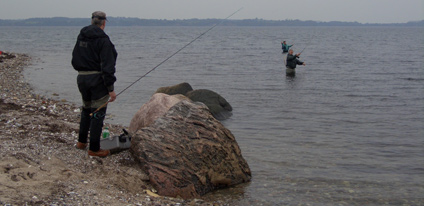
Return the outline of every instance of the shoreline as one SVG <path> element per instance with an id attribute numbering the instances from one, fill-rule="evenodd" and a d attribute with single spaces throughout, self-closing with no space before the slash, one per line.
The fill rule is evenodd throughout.
<path id="1" fill-rule="evenodd" d="M 198 199 L 186 200 L 159 196 L 150 191 L 155 191 L 149 183 L 148 177 L 142 170 L 140 166 L 132 157 L 128 150 L 113 154 L 105 158 L 89 157 L 86 150 L 79 150 L 75 148 L 78 134 L 80 111 L 79 107 L 64 100 L 59 101 L 35 94 L 32 88 L 25 80 L 22 72 L 31 62 L 31 57 L 24 54 L 4 53 L 0 57 L 0 92 L 0 170 L 0 205 L 75 205 L 79 204 L 88 205 L 193 205 L 226 205 L 221 202 L 208 202 Z M 109 128 L 112 135 L 119 135 L 123 126 L 105 123 Z M 4 58 L 5 54 L 14 55 L 10 58 Z"/>

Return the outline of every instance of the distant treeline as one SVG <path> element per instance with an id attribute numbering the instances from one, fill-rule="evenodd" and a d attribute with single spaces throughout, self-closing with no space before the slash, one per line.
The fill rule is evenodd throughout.
<path id="1" fill-rule="evenodd" d="M 256 19 L 234 20 L 228 20 L 222 21 L 222 19 L 197 19 L 171 20 L 149 19 L 118 17 L 108 17 L 108 26 L 210 26 L 221 22 L 221 26 L 424 26 L 424 20 L 404 23 L 389 23 L 383 24 L 371 23 L 345 22 L 338 21 L 324 22 L 312 21 L 290 20 L 270 20 Z M 76 18 L 54 17 L 52 18 L 34 18 L 19 20 L 0 20 L 0 26 L 84 26 L 90 24 L 90 18 Z"/>

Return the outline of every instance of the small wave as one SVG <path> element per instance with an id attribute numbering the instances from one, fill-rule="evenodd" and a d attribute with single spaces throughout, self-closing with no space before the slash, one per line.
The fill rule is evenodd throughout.
<path id="1" fill-rule="evenodd" d="M 403 80 L 412 81 L 424 81 L 424 78 L 402 78 Z"/>

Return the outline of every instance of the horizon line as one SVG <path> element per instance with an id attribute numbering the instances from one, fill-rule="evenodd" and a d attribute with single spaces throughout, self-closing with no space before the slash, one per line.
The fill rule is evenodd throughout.
<path id="1" fill-rule="evenodd" d="M 309 21 L 320 23 L 327 23 L 336 22 L 349 23 L 370 24 L 399 24 L 414 23 L 424 21 L 424 19 L 420 20 L 410 20 L 406 22 L 402 22 L 380 23 L 369 23 L 371 22 L 364 23 L 356 21 L 352 21 L 332 20 L 330 21 L 312 20 L 288 19 L 282 19 L 278 20 L 266 19 L 256 17 L 256 18 L 234 19 L 227 19 L 228 21 L 232 21 L 253 20 L 274 21 L 296 21 L 311 22 Z M 151 20 L 172 21 L 176 21 L 195 20 L 193 19 L 200 20 L 223 20 L 220 18 L 198 18 L 176 19 L 157 19 L 152 18 L 152 19 L 147 18 L 133 17 L 132 17 L 111 16 L 107 18 L 125 18 L 130 19 Z M 12 21 L 16 21 L 34 19 L 48 19 L 57 18 L 78 19 L 91 19 L 87 17 L 72 17 L 56 16 L 54 17 L 33 17 L 21 19 L 4 19 L 0 18 L 0 20 Z"/>

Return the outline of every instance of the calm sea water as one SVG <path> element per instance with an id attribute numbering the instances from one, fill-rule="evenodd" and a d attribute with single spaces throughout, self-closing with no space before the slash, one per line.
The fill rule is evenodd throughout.
<path id="1" fill-rule="evenodd" d="M 108 108 L 108 122 L 128 125 L 133 115 L 141 105 L 148 101 L 157 88 L 187 82 L 195 89 L 210 89 L 222 95 L 234 107 L 233 116 L 223 122 L 234 134 L 253 173 L 252 183 L 206 195 L 205 199 L 222 200 L 233 205 L 424 205 L 424 35 L 424 28 L 392 27 L 217 27 L 175 56 L 121 95 Z M 58 98 L 79 104 L 80 98 L 75 81 L 76 73 L 71 66 L 71 52 L 81 27 L 0 27 L 0 50 L 30 54 L 37 60 L 26 72 L 26 77 L 38 92 L 50 96 L 54 93 L 59 94 Z M 120 91 L 207 29 L 207 27 L 107 27 L 106 31 L 116 46 L 118 53 L 116 91 Z M 285 77 L 280 42 L 285 39 L 298 52 L 305 49 L 300 59 L 306 62 L 306 66 L 298 66 L 295 78 Z"/>

